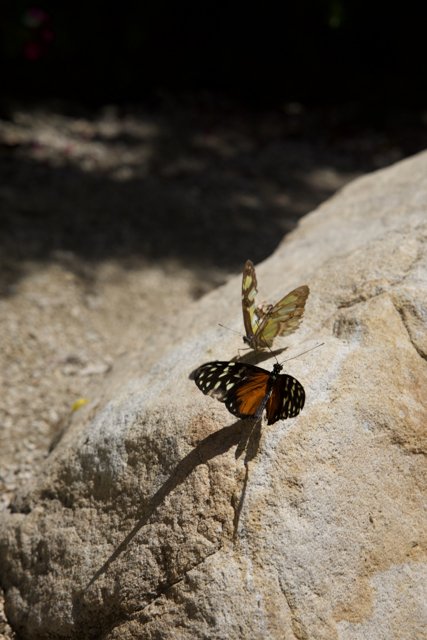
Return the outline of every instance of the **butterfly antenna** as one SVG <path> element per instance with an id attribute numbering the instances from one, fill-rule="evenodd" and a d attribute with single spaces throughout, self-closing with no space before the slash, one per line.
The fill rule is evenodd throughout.
<path id="1" fill-rule="evenodd" d="M 267 348 L 271 355 L 272 356 L 273 356 L 276 361 L 277 364 L 281 364 L 278 361 L 277 357 L 276 356 L 272 350 L 271 350 L 270 346 L 266 345 Z"/>
<path id="2" fill-rule="evenodd" d="M 239 331 L 235 330 L 220 323 L 218 323 L 219 326 L 235 333 L 239 335 L 240 336 L 242 335 Z"/>
<path id="3" fill-rule="evenodd" d="M 304 351 L 290 358 L 286 359 L 281 363 L 279 364 L 284 364 L 284 363 L 297 358 L 315 349 L 324 345 L 326 343 L 322 342 Z"/>

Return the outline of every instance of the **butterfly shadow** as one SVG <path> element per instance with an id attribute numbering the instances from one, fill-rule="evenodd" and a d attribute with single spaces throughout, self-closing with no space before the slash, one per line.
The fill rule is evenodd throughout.
<path id="1" fill-rule="evenodd" d="M 259 350 L 257 351 L 252 350 L 240 357 L 240 349 L 238 354 L 232 358 L 232 361 L 238 361 L 243 363 L 256 365 L 272 357 L 276 357 L 289 348 L 287 347 L 283 347 L 274 350 L 264 351 Z"/>
<path id="2" fill-rule="evenodd" d="M 255 438 L 255 426 L 249 420 L 239 420 L 234 423 L 211 434 L 197 444 L 195 448 L 179 462 L 168 479 L 147 502 L 136 515 L 137 522 L 127 535 L 118 545 L 113 552 L 95 573 L 84 588 L 73 596 L 73 603 L 76 614 L 76 619 L 81 619 L 86 608 L 83 598 L 86 591 L 108 570 L 110 566 L 126 548 L 141 529 L 150 519 L 171 492 L 184 482 L 197 466 L 204 464 L 213 458 L 226 452 L 232 447 L 237 445 L 236 454 L 236 460 L 246 449 L 245 463 L 246 469 L 248 461 L 255 456 L 259 442 L 259 436 Z M 242 495 L 239 501 L 239 517 L 242 506 L 247 483 L 248 470 L 246 474 Z"/>
<path id="3" fill-rule="evenodd" d="M 240 441 L 236 449 L 235 458 L 237 459 L 245 452 L 244 464 L 245 468 L 245 475 L 239 500 L 235 508 L 235 512 L 233 524 L 233 540 L 236 540 L 239 526 L 240 518 L 246 494 L 247 486 L 249 478 L 249 462 L 254 459 L 258 453 L 261 436 L 262 418 L 251 421 L 251 428 Z"/>

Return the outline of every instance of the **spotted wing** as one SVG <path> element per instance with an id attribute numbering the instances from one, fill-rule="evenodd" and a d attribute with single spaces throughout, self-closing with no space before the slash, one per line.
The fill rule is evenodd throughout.
<path id="1" fill-rule="evenodd" d="M 255 299 L 257 292 L 257 282 L 255 270 L 253 263 L 249 260 L 247 260 L 244 266 L 242 281 L 242 305 L 243 319 L 247 341 L 250 345 L 258 326 L 258 321 L 256 315 Z"/>
<path id="2" fill-rule="evenodd" d="M 195 371 L 193 375 L 196 384 L 205 394 L 209 395 L 226 404 L 227 409 L 235 416 L 243 418 L 257 415 L 258 409 L 263 405 L 267 391 L 270 373 L 261 368 L 244 363 L 215 361 L 204 364 Z"/>
<path id="3" fill-rule="evenodd" d="M 281 419 L 291 418 L 297 416 L 303 408 L 305 401 L 305 393 L 304 389 L 298 380 L 287 374 L 282 374 L 277 377 L 274 383 L 271 394 L 266 405 L 266 411 L 268 424 L 272 424 Z"/>
<path id="4" fill-rule="evenodd" d="M 276 336 L 284 336 L 289 335 L 297 329 L 301 321 L 309 291 L 308 286 L 304 285 L 294 290 L 289 293 L 273 306 L 264 311 L 262 307 L 257 307 L 254 312 L 261 320 L 257 328 L 253 341 L 255 348 L 261 349 L 271 347 Z"/>

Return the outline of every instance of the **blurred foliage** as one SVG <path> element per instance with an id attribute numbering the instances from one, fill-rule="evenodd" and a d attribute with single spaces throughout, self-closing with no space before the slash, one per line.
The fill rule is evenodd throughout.
<path id="1" fill-rule="evenodd" d="M 323 102 L 362 99 L 421 104 L 426 100 L 426 84 L 419 81 L 419 70 L 425 65 L 424 22 L 421 3 L 416 8 L 399 4 L 367 3 L 360 0 L 303 0 L 292 2 L 254 4 L 205 2 L 196 4 L 156 2 L 106 4 L 46 1 L 34 4 L 20 0 L 3 0 L 0 21 L 1 48 L 0 52 L 3 93 L 33 97 L 54 96 L 98 101 L 140 99 L 160 89 L 179 91 L 207 89 L 223 91 L 259 102 L 278 99 Z"/>

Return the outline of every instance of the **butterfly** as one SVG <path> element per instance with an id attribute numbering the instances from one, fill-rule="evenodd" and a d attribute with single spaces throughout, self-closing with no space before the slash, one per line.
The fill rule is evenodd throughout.
<path id="1" fill-rule="evenodd" d="M 272 424 L 279 420 L 297 416 L 304 406 L 305 398 L 304 389 L 298 380 L 287 374 L 281 374 L 283 367 L 280 363 L 274 364 L 272 372 L 250 364 L 232 361 L 212 361 L 204 364 L 193 372 L 192 377 L 199 388 L 203 393 L 211 396 L 224 403 L 229 411 L 234 415 L 240 418 L 249 418 L 260 419 L 265 409 L 268 423 Z"/>
<path id="2" fill-rule="evenodd" d="M 274 305 L 256 306 L 255 299 L 257 292 L 257 282 L 255 268 L 251 261 L 247 260 L 244 267 L 242 281 L 242 305 L 243 317 L 246 335 L 243 339 L 245 343 L 255 350 L 271 348 L 275 337 L 288 335 L 294 332 L 300 324 L 309 290 L 308 286 L 304 285 L 293 290 Z"/>

